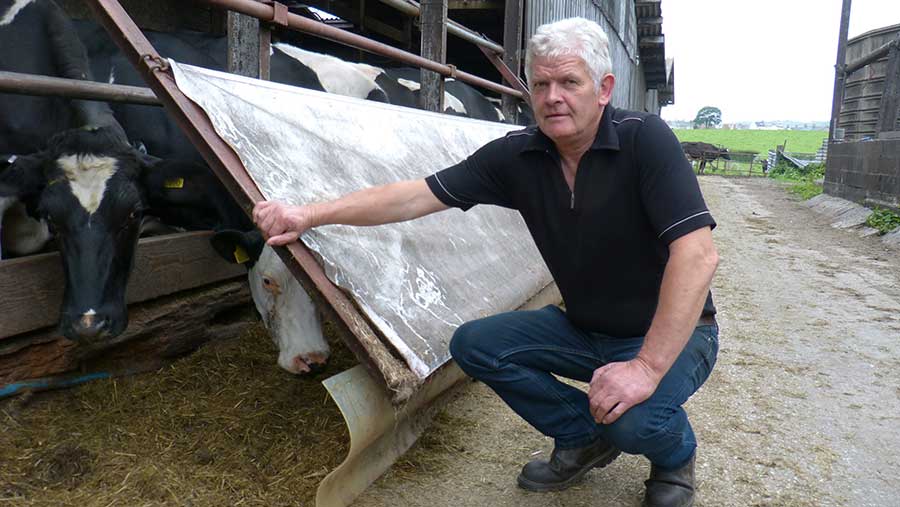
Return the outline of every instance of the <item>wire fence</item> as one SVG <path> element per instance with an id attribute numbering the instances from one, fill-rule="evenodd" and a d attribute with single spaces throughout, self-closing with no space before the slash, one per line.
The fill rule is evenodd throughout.
<path id="1" fill-rule="evenodd" d="M 692 162 L 695 171 L 699 174 L 714 174 L 732 176 L 743 176 L 747 177 L 760 176 L 766 176 L 769 165 L 766 157 L 754 152 L 731 151 L 726 154 L 718 156 L 716 158 L 707 160 L 702 171 L 700 170 L 701 162 L 696 160 Z"/>

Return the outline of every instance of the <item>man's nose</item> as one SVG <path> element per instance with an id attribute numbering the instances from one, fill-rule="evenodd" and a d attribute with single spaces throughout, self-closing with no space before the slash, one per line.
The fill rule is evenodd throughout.
<path id="1" fill-rule="evenodd" d="M 561 101 L 561 90 L 559 86 L 555 83 L 550 83 L 547 87 L 547 92 L 545 98 L 546 102 L 551 104 L 556 103 Z"/>

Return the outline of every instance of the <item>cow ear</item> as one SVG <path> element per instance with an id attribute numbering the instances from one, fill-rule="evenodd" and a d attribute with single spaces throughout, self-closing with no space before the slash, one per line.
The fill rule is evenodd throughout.
<path id="1" fill-rule="evenodd" d="M 37 194 L 46 186 L 46 177 L 41 167 L 43 159 L 41 154 L 22 156 L 11 158 L 12 163 L 0 171 L 0 197 L 12 197 L 23 198 Z"/>
<path id="2" fill-rule="evenodd" d="M 258 260 L 265 245 L 265 242 L 259 232 L 255 230 L 247 232 L 238 231 L 229 229 L 216 232 L 210 239 L 211 244 L 216 252 L 223 258 L 232 263 L 245 264 L 249 270 Z"/>
<path id="3" fill-rule="evenodd" d="M 157 206 L 180 205 L 198 198 L 196 195 L 186 195 L 178 190 L 184 190 L 189 183 L 202 176 L 205 169 L 197 164 L 190 162 L 182 162 L 163 159 L 135 151 L 136 155 L 140 162 L 141 170 L 140 181 L 144 191 L 150 202 L 151 207 Z"/>

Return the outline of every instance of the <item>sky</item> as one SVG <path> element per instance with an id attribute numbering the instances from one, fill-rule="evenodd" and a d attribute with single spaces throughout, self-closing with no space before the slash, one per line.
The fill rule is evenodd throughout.
<path id="1" fill-rule="evenodd" d="M 774 120 L 828 121 L 830 117 L 842 0 L 668 0 L 661 3 L 666 56 L 675 59 L 675 103 L 662 109 L 661 116 L 667 120 L 692 120 L 701 107 L 712 106 L 721 109 L 723 122 Z M 849 33 L 850 38 L 870 30 L 900 23 L 900 0 L 852 0 Z"/>

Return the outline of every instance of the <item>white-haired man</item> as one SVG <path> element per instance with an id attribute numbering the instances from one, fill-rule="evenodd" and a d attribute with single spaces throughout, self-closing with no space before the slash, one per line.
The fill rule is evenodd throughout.
<path id="1" fill-rule="evenodd" d="M 652 464 L 643 504 L 650 506 L 682 506 L 693 505 L 695 438 L 682 404 L 705 382 L 716 360 L 719 335 L 709 288 L 718 260 L 710 232 L 715 225 L 676 137 L 658 116 L 615 109 L 609 105 L 614 86 L 607 36 L 597 24 L 578 17 L 540 26 L 528 45 L 526 68 L 537 126 L 513 132 L 484 146 L 462 162 L 421 180 L 401 182 L 359 191 L 330 202 L 301 206 L 264 202 L 256 206 L 253 217 L 272 245 L 292 242 L 307 228 L 325 224 L 373 225 L 411 219 L 453 207 L 466 210 L 476 204 L 495 204 L 520 211 L 564 298 L 566 310 L 551 305 L 538 311 L 504 313 L 463 324 L 455 333 L 449 349 L 464 372 L 487 383 L 518 415 L 556 442 L 549 461 L 537 460 L 524 465 L 517 484 L 530 491 L 564 490 L 594 468 L 606 466 L 622 452 L 646 455 Z M 558 380 L 554 375 L 590 382 L 588 393 Z"/>

